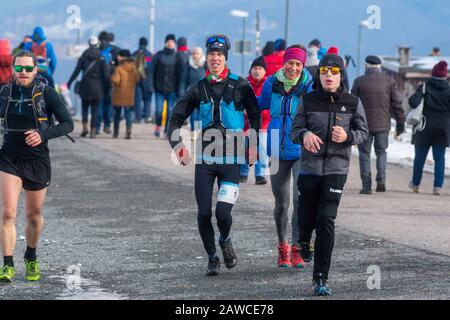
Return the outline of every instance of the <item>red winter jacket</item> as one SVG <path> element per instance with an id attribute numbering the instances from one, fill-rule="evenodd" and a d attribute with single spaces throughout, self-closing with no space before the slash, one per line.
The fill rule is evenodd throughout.
<path id="1" fill-rule="evenodd" d="M 283 67 L 283 61 L 284 51 L 275 51 L 274 53 L 266 56 L 264 58 L 266 65 L 266 73 L 267 77 L 271 76 Z"/>
<path id="2" fill-rule="evenodd" d="M 11 78 L 12 72 L 12 66 L 11 68 L 12 60 L 12 56 L 10 55 L 0 55 L 0 84 L 4 84 L 8 82 Z"/>
<path id="3" fill-rule="evenodd" d="M 263 86 L 267 78 L 267 76 L 261 81 L 260 82 L 256 82 L 256 81 L 250 74 L 247 78 L 254 92 L 255 96 L 259 96 L 261 95 Z M 261 115 L 262 123 L 261 130 L 267 130 L 269 123 L 271 119 L 270 112 L 270 110 L 262 110 Z M 246 132 L 249 128 L 248 119 L 246 113 L 245 116 L 245 127 L 244 129 Z"/>

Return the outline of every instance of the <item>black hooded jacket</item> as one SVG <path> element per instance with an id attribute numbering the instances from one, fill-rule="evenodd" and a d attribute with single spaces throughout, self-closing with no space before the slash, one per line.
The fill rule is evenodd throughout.
<path id="1" fill-rule="evenodd" d="M 426 91 L 423 111 L 426 121 L 426 125 L 424 130 L 413 135 L 412 142 L 415 145 L 429 145 L 438 144 L 444 146 L 450 146 L 450 86 L 446 79 L 441 80 L 433 78 L 426 81 Z M 417 90 L 409 99 L 409 105 L 414 109 L 419 105 L 423 97 L 423 84 L 418 86 Z"/>
<path id="2" fill-rule="evenodd" d="M 88 100 L 101 100 L 105 91 L 108 86 L 110 70 L 109 65 L 105 63 L 104 59 L 98 48 L 89 48 L 81 56 L 73 73 L 68 82 L 69 87 L 82 71 L 82 76 L 80 86 L 80 98 Z M 95 63 L 91 69 L 86 73 L 86 71 L 95 60 Z"/>

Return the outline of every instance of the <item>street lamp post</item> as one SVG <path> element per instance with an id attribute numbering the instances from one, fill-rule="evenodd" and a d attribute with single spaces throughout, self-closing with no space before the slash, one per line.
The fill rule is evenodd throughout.
<path id="1" fill-rule="evenodd" d="M 245 42 L 246 30 L 246 20 L 249 15 L 250 14 L 246 11 L 238 10 L 232 10 L 230 13 L 231 15 L 236 17 L 243 18 L 243 37 L 241 49 L 241 58 L 242 56 L 241 65 L 241 70 L 243 76 L 245 73 L 245 57 L 244 52 L 245 54 L 244 46 Z"/>
<path id="2" fill-rule="evenodd" d="M 367 28 L 369 24 L 367 20 L 364 20 L 360 22 L 358 26 L 358 35 L 357 54 L 357 76 L 360 76 L 361 60 L 362 42 L 362 30 L 364 27 Z"/>
<path id="3" fill-rule="evenodd" d="M 154 37 L 155 33 L 155 0 L 150 0 L 150 37 L 149 41 L 150 47 L 150 51 L 153 55 L 154 51 L 154 45 L 155 41 Z"/>
<path id="4" fill-rule="evenodd" d="M 286 0 L 286 4 L 285 19 L 285 37 L 286 45 L 288 42 L 288 35 L 289 19 L 289 0 Z"/>

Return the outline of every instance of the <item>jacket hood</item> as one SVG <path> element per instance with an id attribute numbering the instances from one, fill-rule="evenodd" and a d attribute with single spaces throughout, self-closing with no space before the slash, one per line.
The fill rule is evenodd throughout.
<path id="1" fill-rule="evenodd" d="M 448 79 L 442 79 L 432 78 L 427 81 L 427 85 L 428 85 L 440 91 L 443 91 L 449 88 L 449 84 L 447 80 Z"/>
<path id="2" fill-rule="evenodd" d="M 42 27 L 39 26 L 35 28 L 33 32 L 33 37 L 32 35 L 33 40 L 39 44 L 46 40 L 46 38 L 44 34 L 44 31 Z"/>
<path id="3" fill-rule="evenodd" d="M 93 59 L 97 59 L 101 57 L 102 56 L 100 50 L 96 48 L 90 48 L 86 50 L 83 55 L 86 58 Z"/>

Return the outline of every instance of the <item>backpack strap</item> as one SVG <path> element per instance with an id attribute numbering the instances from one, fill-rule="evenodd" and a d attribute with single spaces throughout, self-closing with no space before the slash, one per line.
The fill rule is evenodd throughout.
<path id="1" fill-rule="evenodd" d="M 206 78 L 202 78 L 198 83 L 200 97 L 200 101 L 204 103 L 207 103 L 212 101 L 212 98 L 210 94 L 209 93 L 207 80 Z"/>
<path id="2" fill-rule="evenodd" d="M 236 88 L 238 83 L 239 77 L 231 72 L 227 80 L 226 86 L 222 95 L 222 98 L 225 102 L 230 103 L 234 100 Z"/>
<path id="3" fill-rule="evenodd" d="M 5 118 L 7 109 L 7 105 L 8 105 L 12 95 L 12 83 L 7 83 L 0 88 L 0 118 Z"/>

